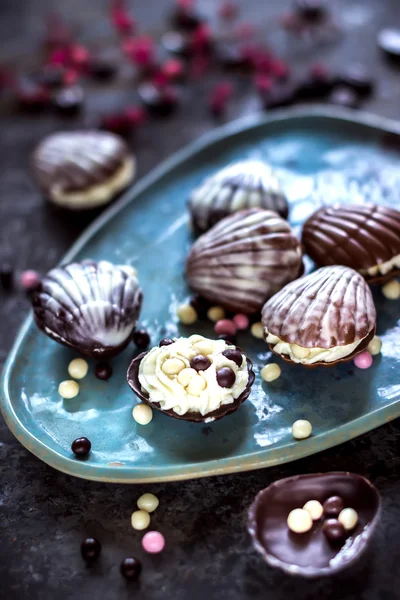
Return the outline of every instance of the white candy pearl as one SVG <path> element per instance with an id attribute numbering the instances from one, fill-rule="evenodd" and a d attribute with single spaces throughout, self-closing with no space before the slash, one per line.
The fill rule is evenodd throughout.
<path id="1" fill-rule="evenodd" d="M 158 506 L 159 504 L 159 499 L 153 494 L 149 493 L 145 493 L 138 499 L 137 504 L 138 508 L 149 513 L 153 512 Z"/>
<path id="2" fill-rule="evenodd" d="M 81 379 L 86 376 L 88 372 L 89 366 L 86 360 L 79 358 L 72 360 L 69 364 L 68 368 L 68 372 L 71 377 L 75 379 Z"/>
<path id="3" fill-rule="evenodd" d="M 313 521 L 319 520 L 321 517 L 323 513 L 323 507 L 321 503 L 319 501 L 315 500 L 309 500 L 303 507 L 303 509 L 307 511 L 310 515 Z"/>
<path id="4" fill-rule="evenodd" d="M 287 524 L 290 530 L 296 533 L 303 533 L 309 531 L 312 527 L 313 522 L 309 512 L 303 509 L 298 508 L 291 511 L 288 516 L 287 520 Z"/>
<path id="5" fill-rule="evenodd" d="M 305 358 L 310 355 L 310 349 L 303 347 L 300 346 L 296 344 L 291 344 L 291 348 L 292 352 L 295 357 L 300 359 Z"/>
<path id="6" fill-rule="evenodd" d="M 178 375 L 177 379 L 180 384 L 184 387 L 188 385 L 191 378 L 197 375 L 197 373 L 194 369 L 190 368 L 184 368 Z"/>
<path id="7" fill-rule="evenodd" d="M 267 382 L 271 382 L 275 380 L 280 377 L 281 373 L 281 369 L 279 365 L 275 363 L 271 363 L 266 365 L 261 369 L 260 374 L 263 380 Z"/>
<path id="8" fill-rule="evenodd" d="M 196 375 L 191 378 L 187 387 L 187 389 L 188 393 L 193 395 L 195 396 L 199 396 L 204 389 L 205 389 L 207 384 L 203 377 L 200 377 L 202 376 L 196 374 Z"/>
<path id="9" fill-rule="evenodd" d="M 58 391 L 58 392 L 62 398 L 69 399 L 76 397 L 79 393 L 79 386 L 77 382 L 72 380 L 65 380 L 59 384 Z"/>
<path id="10" fill-rule="evenodd" d="M 311 436 L 312 430 L 312 426 L 310 422 L 306 420 L 298 420 L 292 424 L 292 434 L 294 438 L 299 439 L 305 439 Z"/>
<path id="11" fill-rule="evenodd" d="M 264 337 L 264 328 L 261 322 L 255 322 L 251 327 L 251 334 L 255 337 L 259 339 L 263 339 Z"/>
<path id="12" fill-rule="evenodd" d="M 397 280 L 394 280 L 390 281 L 382 287 L 382 292 L 384 296 L 388 299 L 395 300 L 400 298 L 400 284 Z"/>
<path id="13" fill-rule="evenodd" d="M 143 530 L 147 528 L 149 526 L 150 522 L 150 516 L 148 512 L 144 510 L 139 510 L 134 512 L 133 512 L 131 516 L 131 523 L 132 527 L 136 530 Z"/>
<path id="14" fill-rule="evenodd" d="M 352 508 L 345 508 L 339 513 L 338 519 L 342 524 L 345 530 L 349 531 L 355 528 L 358 522 L 358 515 L 356 511 Z"/>
<path id="15" fill-rule="evenodd" d="M 181 304 L 177 309 L 177 316 L 180 322 L 186 325 L 190 325 L 196 322 L 198 318 L 197 311 L 189 304 Z"/>
<path id="16" fill-rule="evenodd" d="M 180 373 L 185 367 L 185 363 L 181 360 L 177 358 L 173 357 L 166 360 L 163 364 L 161 370 L 167 375 L 176 375 Z"/>
<path id="17" fill-rule="evenodd" d="M 150 423 L 153 417 L 153 413 L 151 407 L 146 404 L 142 403 L 137 405 L 133 408 L 132 415 L 134 419 L 138 424 L 142 425 L 146 425 Z"/>
<path id="18" fill-rule="evenodd" d="M 367 349 L 370 353 L 370 354 L 374 356 L 379 354 L 381 351 L 382 346 L 382 342 L 380 338 L 377 336 L 375 336 L 368 345 Z"/>
<path id="19" fill-rule="evenodd" d="M 216 322 L 225 318 L 225 312 L 223 308 L 218 306 L 213 306 L 212 308 L 211 306 L 207 312 L 207 315 L 208 319 L 214 322 Z"/>

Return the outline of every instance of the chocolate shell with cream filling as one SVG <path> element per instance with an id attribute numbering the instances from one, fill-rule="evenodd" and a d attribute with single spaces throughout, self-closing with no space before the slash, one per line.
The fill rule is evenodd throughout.
<path id="1" fill-rule="evenodd" d="M 233 213 L 250 208 L 260 208 L 276 211 L 283 219 L 288 217 L 288 205 L 287 200 L 280 186 L 279 181 L 271 167 L 267 164 L 260 161 L 248 160 L 229 165 L 208 178 L 197 188 L 192 193 L 189 200 L 189 208 L 194 229 L 198 232 L 205 232 L 218 222 Z"/>
<path id="2" fill-rule="evenodd" d="M 300 276 L 303 270 L 301 246 L 287 222 L 273 211 L 258 209 L 244 210 L 225 218 L 206 233 L 199 237 L 190 250 L 186 264 L 186 274 L 190 287 L 197 293 L 211 302 L 237 313 L 251 314 L 260 310 L 264 302 L 289 282 Z"/>
<path id="3" fill-rule="evenodd" d="M 262 322 L 264 329 L 264 336 L 272 351 L 288 361 L 310 366 L 331 366 L 339 362 L 347 361 L 366 348 L 375 334 L 376 322 L 376 312 L 371 292 L 363 277 L 355 271 L 343 266 L 335 266 L 322 268 L 286 286 L 266 303 L 262 311 Z"/>
<path id="4" fill-rule="evenodd" d="M 362 274 L 368 282 L 388 280 L 400 274 L 400 212 L 389 207 L 372 205 L 336 205 L 322 208 L 313 214 L 304 225 L 302 236 L 302 242 L 306 252 L 318 266 L 343 265 L 353 268 Z"/>

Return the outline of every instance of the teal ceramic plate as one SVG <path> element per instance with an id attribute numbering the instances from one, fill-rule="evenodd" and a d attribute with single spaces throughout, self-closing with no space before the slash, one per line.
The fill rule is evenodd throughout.
<path id="1" fill-rule="evenodd" d="M 400 358 L 399 303 L 385 299 L 378 288 L 374 293 L 378 311 L 378 334 L 383 338 L 383 351 L 367 371 L 357 370 L 351 362 L 327 369 L 310 370 L 282 362 L 282 376 L 270 385 L 262 384 L 258 376 L 249 400 L 235 413 L 209 425 L 177 421 L 156 411 L 149 426 L 139 426 L 132 419 L 131 412 L 136 399 L 126 384 L 125 375 L 134 347 L 113 360 L 114 376 L 107 382 L 97 381 L 92 372 L 82 382 L 79 396 L 71 400 L 62 400 L 57 393 L 58 383 L 68 377 L 67 366 L 76 353 L 58 345 L 39 332 L 29 318 L 23 326 L 6 365 L 3 379 L 2 412 L 9 427 L 23 445 L 48 464 L 69 474 L 95 480 L 128 482 L 173 480 L 249 470 L 297 459 L 348 440 L 400 415 Z M 375 201 L 393 205 L 400 200 L 400 155 L 382 146 L 389 132 L 400 133 L 400 126 L 379 117 L 318 108 L 277 112 L 273 116 L 256 120 L 234 123 L 207 136 L 176 155 L 131 189 L 121 201 L 101 216 L 78 241 L 64 260 L 91 258 L 131 264 L 137 267 L 145 296 L 142 324 L 150 330 L 154 344 L 163 336 L 199 332 L 212 335 L 211 325 L 204 323 L 195 328 L 179 327 L 175 317 L 175 306 L 189 294 L 183 276 L 184 260 L 191 241 L 185 208 L 188 193 L 207 175 L 234 159 L 251 158 L 266 159 L 278 169 L 291 203 L 291 222 L 297 228 L 319 204 L 340 201 Z M 265 343 L 244 333 L 238 343 L 251 355 L 257 370 L 272 358 Z M 72 440 L 84 434 L 93 442 L 91 456 L 83 462 L 73 458 L 70 448 Z M 305 441 L 295 442 L 291 436 L 291 425 L 297 418 L 307 418 L 313 423 L 313 436 Z"/>

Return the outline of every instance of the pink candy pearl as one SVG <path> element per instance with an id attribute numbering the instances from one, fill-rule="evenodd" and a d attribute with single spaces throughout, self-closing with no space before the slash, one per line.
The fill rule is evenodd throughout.
<path id="1" fill-rule="evenodd" d="M 149 553 L 159 553 L 164 549 L 165 545 L 165 539 L 163 535 L 159 532 L 155 531 L 148 531 L 144 536 L 142 540 L 142 545 L 145 551 Z"/>
<path id="2" fill-rule="evenodd" d="M 35 271 L 31 270 L 27 270 L 23 272 L 22 273 L 20 279 L 21 284 L 24 289 L 26 290 L 30 290 L 34 288 L 38 285 L 40 281 L 40 277 L 38 273 Z"/>
<path id="3" fill-rule="evenodd" d="M 214 329 L 217 335 L 235 335 L 237 331 L 237 328 L 235 324 L 232 320 L 227 319 L 223 319 L 218 321 L 215 325 Z"/>
<path id="4" fill-rule="evenodd" d="M 367 351 L 364 351 L 359 354 L 354 358 L 354 362 L 355 366 L 361 369 L 366 369 L 370 367 L 372 365 L 373 361 L 372 355 Z"/>
<path id="5" fill-rule="evenodd" d="M 249 318 L 244 314 L 237 314 L 233 317 L 233 321 L 236 326 L 238 330 L 246 330 L 249 326 Z"/>

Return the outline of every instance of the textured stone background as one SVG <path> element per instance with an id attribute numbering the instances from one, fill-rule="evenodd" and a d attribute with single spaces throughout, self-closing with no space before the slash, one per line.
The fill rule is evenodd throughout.
<path id="1" fill-rule="evenodd" d="M 1 421 L 0 425 L 0 597 L 8 600 L 93 599 L 125 598 L 191 600 L 291 599 L 390 600 L 400 597 L 400 523 L 399 442 L 400 424 L 398 420 L 347 444 L 286 466 L 244 474 L 195 481 L 144 486 L 105 485 L 73 479 L 46 466 L 19 445 Z M 257 491 L 276 479 L 301 472 L 336 470 L 351 470 L 369 477 L 382 492 L 384 510 L 381 524 L 368 556 L 356 567 L 335 578 L 307 582 L 267 568 L 251 548 L 245 526 L 247 508 Z M 18 269 L 35 268 L 44 272 L 60 258 L 87 223 L 88 218 L 68 219 L 47 207 L 25 171 L 31 149 L 41 136 L 59 127 L 76 127 L 79 120 L 63 120 L 51 115 L 36 118 L 16 113 L 3 101 L 0 117 L 0 259 L 11 257 Z M 340 0 L 331 4 L 346 33 L 338 44 L 317 51 L 316 56 L 334 67 L 351 61 L 367 63 L 378 82 L 377 92 L 365 108 L 383 115 L 399 118 L 400 73 L 383 62 L 375 44 L 376 33 L 383 25 L 391 25 L 399 15 L 398 0 Z M 43 28 L 43 15 L 57 8 L 74 22 L 81 37 L 87 39 L 108 34 L 105 0 L 2 0 L 0 4 L 0 61 L 24 66 L 35 63 L 35 49 Z M 186 88 L 183 106 L 177 117 L 163 122 L 154 121 L 139 131 L 133 143 L 139 164 L 139 175 L 145 174 L 163 158 L 214 126 L 202 103 L 213 78 Z M 153 519 L 154 527 L 166 533 L 167 549 L 161 556 L 152 558 L 140 551 L 140 536 L 130 528 L 130 516 L 138 496 L 145 491 L 155 492 L 162 502 Z M 0 300 L 0 360 L 2 365 L 29 304 L 21 293 L 2 294 Z M 104 94 L 94 86 L 88 95 L 85 119 L 105 110 L 111 110 L 132 99 L 133 93 L 129 88 L 108 88 Z M 169 0 L 137 0 L 131 3 L 144 30 L 160 31 Z M 238 0 L 245 20 L 257 20 L 260 15 L 271 24 L 288 1 Z M 100 538 L 103 548 L 101 560 L 91 569 L 84 567 L 79 552 L 80 541 L 89 534 Z M 129 554 L 143 558 L 143 572 L 139 584 L 124 582 L 118 571 L 120 560 Z M 282 54 L 300 66 L 310 61 L 310 52 L 300 52 L 272 27 L 271 38 Z M 230 120 L 255 109 L 257 103 L 248 86 L 243 85 L 226 118 Z M 217 0 L 204 0 L 198 5 L 212 16 Z"/>

